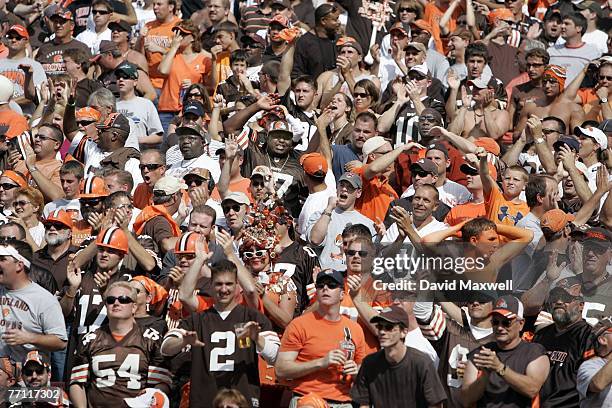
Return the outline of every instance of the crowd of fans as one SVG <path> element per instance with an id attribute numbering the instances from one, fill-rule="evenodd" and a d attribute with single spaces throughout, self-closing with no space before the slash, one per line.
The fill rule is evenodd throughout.
<path id="1" fill-rule="evenodd" d="M 269 408 L 466 407 L 612 407 L 612 76 L 611 3 L 594 0 L 181 0 L 0 0 L 0 406 Z"/>

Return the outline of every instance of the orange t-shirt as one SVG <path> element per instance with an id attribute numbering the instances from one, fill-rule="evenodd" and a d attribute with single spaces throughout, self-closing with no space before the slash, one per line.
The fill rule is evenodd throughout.
<path id="1" fill-rule="evenodd" d="M 348 332 L 355 347 L 354 360 L 359 366 L 365 356 L 365 342 L 363 330 L 357 323 L 342 315 L 339 321 L 328 321 L 315 311 L 303 315 L 294 319 L 287 327 L 281 341 L 280 352 L 298 352 L 296 360 L 297 363 L 315 360 L 324 357 L 331 350 L 340 349 L 341 342 L 346 340 L 345 332 Z M 351 386 L 350 381 L 343 381 L 340 368 L 335 365 L 295 379 L 290 382 L 293 391 L 303 395 L 314 393 L 325 399 L 340 401 L 351 401 L 349 393 Z"/>
<path id="2" fill-rule="evenodd" d="M 165 49 L 169 49 L 174 35 L 171 29 L 182 20 L 178 17 L 174 17 L 169 23 L 162 23 L 157 20 L 149 22 L 145 25 L 147 31 L 144 37 L 145 50 L 145 54 L 149 67 L 149 76 L 154 87 L 160 89 L 162 88 L 164 81 L 164 77 L 159 72 L 158 67 L 163 57 L 162 53 L 156 52 L 152 53 L 146 50 L 146 44 L 153 43 Z"/>
<path id="3" fill-rule="evenodd" d="M 252 203 L 254 201 L 249 188 L 250 186 L 250 179 L 245 178 L 229 184 L 229 191 L 236 192 L 241 192 L 245 194 L 249 199 Z M 218 202 L 222 201 L 218 190 L 216 185 L 210 196 L 214 200 Z"/>
<path id="4" fill-rule="evenodd" d="M 91 236 L 92 232 L 92 228 L 90 224 L 85 220 L 80 220 L 74 221 L 73 219 L 72 236 L 72 244 L 75 246 L 80 247 L 83 241 Z"/>
<path id="5" fill-rule="evenodd" d="M 135 207 L 141 210 L 147 206 L 153 205 L 153 200 L 152 202 L 153 194 L 149 189 L 147 184 L 143 182 L 138 185 L 135 189 L 133 199 L 133 203 Z"/>
<path id="6" fill-rule="evenodd" d="M 502 192 L 497 188 L 493 188 L 488 198 L 485 194 L 485 201 L 486 217 L 495 223 L 513 226 L 521 219 L 525 217 L 530 211 L 529 207 L 527 206 L 526 202 L 522 201 L 518 204 L 513 203 L 505 199 Z"/>
<path id="7" fill-rule="evenodd" d="M 60 161 L 53 158 L 53 159 L 41 161 L 37 161 L 36 164 L 37 169 L 49 179 L 61 189 L 61 183 L 60 178 L 59 171 L 63 163 Z M 16 170 L 20 172 L 26 176 L 30 185 L 37 186 L 33 179 L 26 166 L 24 161 L 20 161 L 15 167 L 15 171 Z"/>
<path id="8" fill-rule="evenodd" d="M 21 134 L 25 131 L 29 129 L 28 123 L 25 117 L 10 109 L 0 111 L 0 125 L 9 127 L 6 133 L 7 138 L 15 137 Z"/>
<path id="9" fill-rule="evenodd" d="M 486 216 L 486 211 L 484 202 L 478 203 L 478 204 L 469 202 L 464 204 L 458 205 L 452 208 L 446 216 L 445 221 L 449 226 L 453 226 L 458 224 L 466 220 Z"/>
<path id="10" fill-rule="evenodd" d="M 448 38 L 445 38 L 445 42 L 441 38 L 441 31 L 439 23 L 446 10 L 442 10 L 433 2 L 431 2 L 425 6 L 424 11 L 423 19 L 433 28 L 431 33 L 436 47 L 436 50 L 444 55 L 447 55 Z M 465 12 L 461 5 L 456 8 L 448 22 L 449 33 L 452 33 L 457 28 L 456 22 L 457 18 Z"/>
<path id="11" fill-rule="evenodd" d="M 365 178 L 364 174 L 368 164 L 354 170 L 354 173 L 361 177 L 363 185 L 361 197 L 357 200 L 355 208 L 362 214 L 370 219 L 375 223 L 381 222 L 376 219 L 384 220 L 386 213 L 391 202 L 399 198 L 397 194 L 390 184 L 388 178 L 382 178 L 377 176 L 369 180 Z"/>
<path id="12" fill-rule="evenodd" d="M 199 53 L 194 59 L 189 62 L 186 61 L 183 54 L 177 54 L 174 59 L 171 69 L 163 84 L 162 90 L 160 95 L 158 107 L 158 111 L 167 111 L 176 112 L 181 110 L 182 106 L 182 100 L 180 100 L 181 84 L 183 80 L 190 80 L 192 84 L 205 82 L 205 77 L 211 72 L 211 59 L 203 53 Z"/>

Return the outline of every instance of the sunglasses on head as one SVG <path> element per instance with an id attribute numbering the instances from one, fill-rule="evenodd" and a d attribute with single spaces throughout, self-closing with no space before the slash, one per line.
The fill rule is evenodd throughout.
<path id="1" fill-rule="evenodd" d="M 261 258 L 265 256 L 267 252 L 266 250 L 258 250 L 256 251 L 247 251 L 243 252 L 243 257 L 244 259 Z"/>
<path id="2" fill-rule="evenodd" d="M 375 324 L 377 325 L 375 326 L 378 331 L 392 331 L 394 328 L 395 326 L 396 325 L 388 322 L 380 322 Z"/>
<path id="3" fill-rule="evenodd" d="M 40 366 L 34 369 L 30 368 L 24 368 L 23 370 L 23 374 L 26 376 L 31 376 L 35 373 L 38 375 L 43 375 L 46 369 L 45 368 L 45 367 Z"/>
<path id="4" fill-rule="evenodd" d="M 492 324 L 492 326 L 497 326 L 501 325 L 506 328 L 507 328 L 511 327 L 515 320 L 516 319 L 506 319 L 492 318 L 491 322 Z"/>
<path id="5" fill-rule="evenodd" d="M 94 120 L 81 120 L 76 123 L 80 126 L 85 127 L 92 124 L 96 123 L 96 121 Z"/>
<path id="6" fill-rule="evenodd" d="M 326 281 L 319 282 L 315 284 L 316 289 L 322 289 L 326 286 L 330 289 L 336 289 L 340 287 L 340 285 L 338 282 L 329 280 L 324 280 Z"/>
<path id="7" fill-rule="evenodd" d="M 0 183 L 0 187 L 4 190 L 11 190 L 11 189 L 19 187 L 18 185 L 9 183 Z"/>
<path id="8" fill-rule="evenodd" d="M 222 204 L 222 210 L 224 213 L 228 213 L 231 209 L 232 210 L 237 213 L 240 211 L 241 207 L 241 205 L 239 204 L 235 204 L 231 205 L 227 205 L 223 206 Z"/>
<path id="9" fill-rule="evenodd" d="M 360 250 L 347 250 L 347 255 L 352 257 L 358 254 L 361 258 L 367 257 L 369 253 L 368 251 Z"/>
<path id="10" fill-rule="evenodd" d="M 112 305 L 118 300 L 120 304 L 126 305 L 127 304 L 134 303 L 133 299 L 126 295 L 122 295 L 120 296 L 107 296 L 105 300 L 106 304 L 111 305 Z"/>
<path id="11" fill-rule="evenodd" d="M 153 163 L 149 164 L 140 164 L 139 167 L 141 171 L 145 170 L 152 171 L 156 170 L 161 167 L 163 166 L 163 164 Z"/>

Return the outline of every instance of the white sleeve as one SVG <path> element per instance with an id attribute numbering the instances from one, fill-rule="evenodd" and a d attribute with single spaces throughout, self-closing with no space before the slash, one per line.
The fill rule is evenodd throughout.
<path id="1" fill-rule="evenodd" d="M 259 333 L 259 335 L 264 337 L 264 346 L 261 351 L 256 345 L 256 350 L 259 355 L 268 363 L 272 365 L 275 363 L 278 353 L 280 346 L 280 339 L 277 333 L 273 331 L 264 331 Z"/>

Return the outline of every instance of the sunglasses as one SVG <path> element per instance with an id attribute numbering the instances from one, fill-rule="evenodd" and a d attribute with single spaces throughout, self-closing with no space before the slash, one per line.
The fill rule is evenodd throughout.
<path id="1" fill-rule="evenodd" d="M 515 320 L 507 319 L 496 319 L 494 318 L 491 320 L 492 326 L 497 326 L 501 325 L 506 328 L 507 328 L 511 327 Z"/>
<path id="2" fill-rule="evenodd" d="M 561 133 L 558 130 L 546 128 L 543 128 L 542 131 L 543 134 L 546 135 L 552 134 L 555 133 Z"/>
<path id="3" fill-rule="evenodd" d="M 428 77 L 415 73 L 409 73 L 408 76 L 409 79 L 415 81 L 426 79 Z"/>
<path id="4" fill-rule="evenodd" d="M 355 98 L 359 98 L 358 97 L 363 99 L 368 97 L 371 96 L 367 93 L 354 92 L 356 93 L 353 94 Z"/>
<path id="5" fill-rule="evenodd" d="M 118 300 L 120 304 L 126 305 L 127 304 L 134 303 L 133 299 L 126 295 L 123 295 L 119 296 L 107 296 L 105 300 L 106 304 L 111 305 L 116 304 L 114 303 Z"/>
<path id="6" fill-rule="evenodd" d="M 612 81 L 612 76 L 602 75 L 600 73 L 599 78 L 601 80 L 606 79 L 604 80 Z"/>
<path id="7" fill-rule="evenodd" d="M 255 188 L 261 188 L 265 187 L 265 183 L 263 182 L 255 182 L 251 181 L 251 186 Z"/>
<path id="8" fill-rule="evenodd" d="M 91 207 L 96 206 L 102 202 L 102 199 L 97 198 L 95 199 L 79 199 L 79 201 L 82 206 Z"/>
<path id="9" fill-rule="evenodd" d="M 377 323 L 376 326 L 375 326 L 378 331 L 386 331 L 388 332 L 393 330 L 395 326 L 394 324 L 390 323 Z"/>
<path id="10" fill-rule="evenodd" d="M 585 243 L 583 247 L 585 253 L 589 251 L 591 251 L 597 255 L 601 255 L 605 253 L 607 250 L 607 248 L 596 244 L 593 244 Z"/>
<path id="11" fill-rule="evenodd" d="M 462 26 L 467 26 L 467 21 L 465 20 L 458 20 L 456 23 L 457 25 Z"/>
<path id="12" fill-rule="evenodd" d="M 117 74 L 116 75 L 117 79 L 126 80 L 135 80 L 134 78 L 124 73 L 119 73 Z"/>
<path id="13" fill-rule="evenodd" d="M 21 40 L 25 38 L 18 35 L 7 34 L 6 37 L 7 39 L 12 40 Z"/>
<path id="14" fill-rule="evenodd" d="M 92 10 L 92 14 L 107 15 L 112 13 L 111 11 L 103 10 Z"/>
<path id="15" fill-rule="evenodd" d="M 421 170 L 414 170 L 416 171 L 411 171 L 412 176 L 414 177 L 418 177 L 423 178 L 428 176 L 430 174 L 426 172 Z"/>
<path id="16" fill-rule="evenodd" d="M 95 123 L 97 122 L 94 120 L 80 120 L 82 121 L 77 121 L 77 124 L 80 126 L 85 127 Z"/>
<path id="17" fill-rule="evenodd" d="M 27 205 L 32 203 L 29 201 L 24 200 L 20 200 L 18 201 L 14 201 L 13 204 L 15 206 L 25 207 Z"/>
<path id="18" fill-rule="evenodd" d="M 412 8 L 399 8 L 398 11 L 398 13 L 406 12 L 407 13 L 416 13 L 416 10 Z"/>
<path id="19" fill-rule="evenodd" d="M 231 209 L 232 210 L 237 213 L 240 211 L 241 207 L 241 205 L 239 204 L 232 204 L 234 205 L 222 206 L 222 210 L 224 213 L 228 213 Z"/>
<path id="20" fill-rule="evenodd" d="M 188 177 L 190 178 L 185 178 L 184 180 L 187 185 L 190 186 L 193 184 L 194 184 L 197 186 L 201 186 L 205 181 L 209 181 L 198 177 Z"/>
<path id="21" fill-rule="evenodd" d="M 45 136 L 38 134 L 37 134 L 33 136 L 33 139 L 40 139 L 42 141 L 48 140 L 55 141 L 57 140 L 52 137 Z"/>
<path id="22" fill-rule="evenodd" d="M 319 282 L 315 284 L 315 288 L 318 289 L 322 289 L 326 286 L 330 289 L 336 289 L 340 287 L 340 284 L 334 281 L 326 281 L 322 282 Z"/>
<path id="23" fill-rule="evenodd" d="M 163 166 L 163 164 L 151 163 L 153 164 L 140 164 L 139 167 L 141 171 L 145 170 L 146 169 L 149 171 L 153 171 Z"/>
<path id="24" fill-rule="evenodd" d="M 256 251 L 249 251 L 243 252 L 243 257 L 244 259 L 261 258 L 265 256 L 267 252 L 266 250 L 258 250 Z"/>
<path id="25" fill-rule="evenodd" d="M 61 223 L 55 222 L 53 222 L 43 221 L 44 225 L 47 229 L 55 228 L 57 230 L 66 229 L 70 228 L 65 225 Z"/>
<path id="26" fill-rule="evenodd" d="M 554 304 L 558 301 L 560 301 L 564 303 L 570 303 L 576 299 L 577 298 L 568 293 L 564 291 L 565 292 L 556 292 L 549 296 L 549 302 Z"/>
<path id="27" fill-rule="evenodd" d="M 361 258 L 367 257 L 369 253 L 368 251 L 360 250 L 347 250 L 347 255 L 352 257 L 358 254 Z"/>
<path id="28" fill-rule="evenodd" d="M 46 367 L 37 367 L 36 369 L 24 368 L 23 370 L 23 374 L 28 377 L 33 375 L 35 373 L 34 372 L 38 375 L 43 375 L 46 369 L 44 368 Z"/>
<path id="29" fill-rule="evenodd" d="M 4 190 L 11 190 L 11 189 L 19 187 L 19 185 L 17 185 L 9 183 L 0 183 L 0 187 Z"/>

